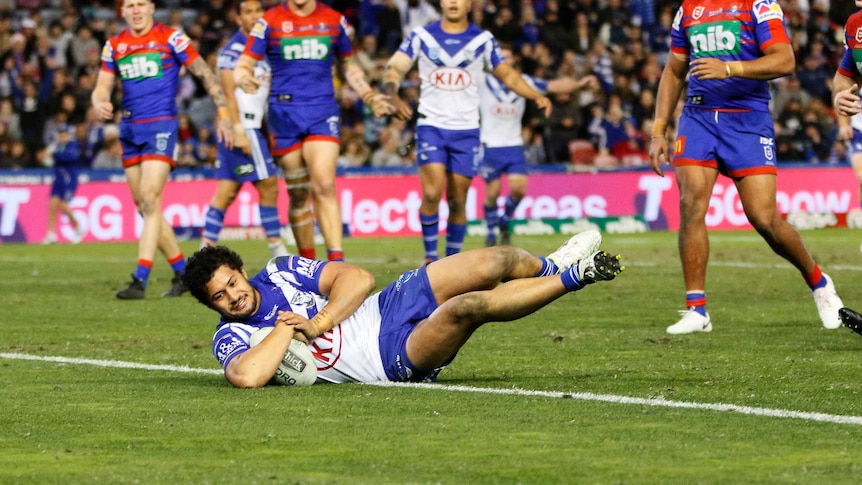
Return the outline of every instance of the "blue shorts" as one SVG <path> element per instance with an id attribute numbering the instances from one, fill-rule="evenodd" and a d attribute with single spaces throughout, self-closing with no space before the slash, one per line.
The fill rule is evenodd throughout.
<path id="1" fill-rule="evenodd" d="M 122 156 L 124 168 L 141 163 L 145 160 L 159 160 L 169 163 L 172 168 L 176 166 L 175 158 L 178 139 L 178 123 L 176 118 L 148 122 L 130 122 L 124 121 L 120 123 L 120 140 L 123 152 Z"/>
<path id="2" fill-rule="evenodd" d="M 774 122 L 770 113 L 757 111 L 739 112 L 718 111 L 686 107 L 683 111 L 679 124 L 678 134 L 674 144 L 674 166 L 695 165 L 718 169 L 720 173 L 732 177 L 743 177 L 748 175 L 777 173 L 774 140 Z"/>
<path id="3" fill-rule="evenodd" d="M 496 147 L 490 148 L 483 145 L 481 152 L 481 160 L 479 172 L 485 182 L 499 179 L 503 173 L 527 175 L 527 163 L 524 154 L 523 146 Z"/>
<path id="4" fill-rule="evenodd" d="M 416 326 L 427 318 L 438 307 L 427 276 L 427 268 L 423 267 L 403 273 L 397 280 L 386 287 L 379 296 L 379 306 L 382 319 L 379 340 L 381 359 L 388 379 L 392 381 L 408 381 L 412 382 L 435 381 L 438 373 L 449 363 L 433 370 L 419 369 L 407 358 L 406 347 L 407 339 Z"/>
<path id="5" fill-rule="evenodd" d="M 479 152 L 480 144 L 479 129 L 471 130 L 447 130 L 427 125 L 421 125 L 416 127 L 416 158 L 419 166 L 431 163 L 441 163 L 445 165 L 447 170 L 470 178 L 476 176 L 478 172 Z"/>
<path id="6" fill-rule="evenodd" d="M 51 197 L 56 197 L 66 202 L 71 202 L 78 185 L 78 169 L 67 167 L 55 167 L 54 174 L 55 175 L 50 194 Z"/>
<path id="7" fill-rule="evenodd" d="M 216 178 L 220 180 L 232 180 L 240 183 L 264 180 L 278 173 L 265 136 L 259 129 L 246 129 L 245 132 L 248 137 L 251 147 L 251 155 L 247 155 L 240 149 L 228 150 L 223 143 L 218 143 L 218 164 L 216 174 Z"/>
<path id="8" fill-rule="evenodd" d="M 272 152 L 274 156 L 280 156 L 300 148 L 303 141 L 328 140 L 340 144 L 340 108 L 335 102 L 310 105 L 295 105 L 290 102 L 279 102 L 271 96 L 268 114 L 269 118 L 268 125 L 274 136 L 274 145 Z"/>

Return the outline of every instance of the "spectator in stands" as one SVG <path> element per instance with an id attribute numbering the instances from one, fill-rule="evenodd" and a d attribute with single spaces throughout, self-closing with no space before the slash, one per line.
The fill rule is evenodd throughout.
<path id="1" fill-rule="evenodd" d="M 394 0 L 400 13 L 400 21 L 402 32 L 402 38 L 407 36 L 415 27 L 424 26 L 440 19 L 440 13 L 426 0 Z"/>
<path id="2" fill-rule="evenodd" d="M 524 141 L 524 153 L 528 164 L 535 165 L 543 164 L 548 162 L 546 148 L 545 150 L 544 141 L 541 133 L 533 130 L 530 126 L 524 126 L 522 129 L 522 138 Z"/>
<path id="3" fill-rule="evenodd" d="M 0 100 L 0 125 L 4 125 L 4 136 L 13 140 L 19 140 L 22 138 L 20 117 L 16 111 L 10 98 L 4 98 Z"/>
<path id="4" fill-rule="evenodd" d="M 832 82 L 830 73 L 817 57 L 809 55 L 805 57 L 802 67 L 797 71 L 796 75 L 802 88 L 814 98 L 818 99 L 825 102 L 831 102 L 831 84 Z"/>
<path id="5" fill-rule="evenodd" d="M 11 23 L 11 13 L 7 11 L 0 12 L 0 54 L 5 54 L 9 49 L 11 45 L 11 38 L 13 34 Z"/>
<path id="6" fill-rule="evenodd" d="M 380 133 L 380 146 L 371 154 L 370 165 L 373 167 L 393 167 L 404 166 L 404 160 L 399 152 L 400 140 L 400 133 L 398 129 L 392 126 L 388 126 Z"/>
<path id="7" fill-rule="evenodd" d="M 102 147 L 98 152 L 91 165 L 93 169 L 122 169 L 122 147 L 119 141 L 119 130 L 116 125 L 110 124 L 105 129 L 105 138 Z"/>
<path id="8" fill-rule="evenodd" d="M 73 65 L 77 67 L 81 67 L 87 65 L 87 57 L 89 53 L 94 52 L 98 55 L 101 50 L 100 42 L 93 36 L 92 28 L 86 24 L 82 24 L 78 28 L 74 37 L 69 42 L 69 49 L 70 59 Z"/>
<path id="9" fill-rule="evenodd" d="M 65 68 L 68 63 L 67 53 L 70 42 L 74 35 L 69 31 L 65 31 L 62 24 L 58 19 L 50 23 L 47 33 L 49 42 L 53 50 L 55 68 Z"/>
<path id="10" fill-rule="evenodd" d="M 23 81 L 22 95 L 17 102 L 17 108 L 21 119 L 22 139 L 26 147 L 26 155 L 40 158 L 44 147 L 43 137 L 44 127 L 48 116 L 46 100 L 47 93 L 41 93 L 35 81 L 28 78 Z M 35 158 L 29 162 L 35 162 Z"/>
<path id="11" fill-rule="evenodd" d="M 553 110 L 547 121 L 547 138 L 548 154 L 551 162 L 569 161 L 569 141 L 581 132 L 583 125 L 583 120 L 580 106 L 575 95 L 569 92 L 554 93 L 550 97 L 553 103 Z"/>
<path id="12" fill-rule="evenodd" d="M 522 45 L 526 44 L 534 47 L 539 41 L 540 37 L 540 27 L 534 10 L 531 5 L 522 6 L 520 25 L 520 33 L 517 37 L 514 44 L 517 49 Z"/>
<path id="13" fill-rule="evenodd" d="M 342 147 L 338 162 L 338 167 L 362 167 L 368 164 L 370 157 L 370 151 L 365 143 L 363 142 L 362 135 L 354 132 L 344 132 L 342 139 Z"/>
<path id="14" fill-rule="evenodd" d="M 9 152 L 0 157 L 0 168 L 10 169 L 14 170 L 28 168 L 35 168 L 36 166 L 26 146 L 22 140 L 12 140 L 9 144 Z"/>
<path id="15" fill-rule="evenodd" d="M 540 31 L 540 35 L 542 42 L 546 44 L 552 55 L 556 58 L 560 58 L 565 50 L 571 48 L 572 44 L 572 38 L 568 30 L 560 23 L 556 3 L 553 8 L 549 8 L 545 13 Z"/>
<path id="16" fill-rule="evenodd" d="M 385 52 L 390 53 L 395 51 L 400 43 L 402 38 L 402 32 L 401 13 L 395 0 L 385 0 L 384 5 L 377 12 L 376 16 L 377 36 L 376 34 L 377 43 Z"/>
<path id="17" fill-rule="evenodd" d="M 799 101 L 801 107 L 810 105 L 811 95 L 802 88 L 799 80 L 795 75 L 787 78 L 784 82 L 776 83 L 777 89 L 773 97 L 773 112 L 780 115 L 785 109 L 786 104 L 793 99 Z"/>

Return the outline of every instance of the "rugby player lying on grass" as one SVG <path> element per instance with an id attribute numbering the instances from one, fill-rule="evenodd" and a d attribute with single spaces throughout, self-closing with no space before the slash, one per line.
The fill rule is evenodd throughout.
<path id="1" fill-rule="evenodd" d="M 262 387 L 272 380 L 293 338 L 309 343 L 317 365 L 317 382 L 433 381 L 480 325 L 490 322 L 515 320 L 534 312 L 567 293 L 582 289 L 586 284 L 612 279 L 623 270 L 619 258 L 599 249 L 601 234 L 594 229 L 574 236 L 548 257 L 537 257 L 514 245 L 467 250 L 404 273 L 381 291 L 374 294 L 375 282 L 370 272 L 348 263 L 319 261 L 296 256 L 273 258 L 261 272 L 249 279 L 239 255 L 224 246 L 205 247 L 190 257 L 183 280 L 197 300 L 222 315 L 213 338 L 213 353 L 223 367 L 227 380 L 236 387 Z M 260 344 L 252 347 L 248 343 L 253 332 L 265 327 L 275 327 Z"/>

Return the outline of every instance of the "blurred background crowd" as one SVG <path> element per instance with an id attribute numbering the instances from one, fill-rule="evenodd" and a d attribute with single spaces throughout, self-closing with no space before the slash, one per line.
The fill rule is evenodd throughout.
<path id="1" fill-rule="evenodd" d="M 533 164 L 568 163 L 587 168 L 631 167 L 645 164 L 657 86 L 668 54 L 672 20 L 681 1 L 655 0 L 474 0 L 471 21 L 492 32 L 499 41 L 512 46 L 522 71 L 542 78 L 596 76 L 600 82 L 596 89 L 552 97 L 554 112 L 547 120 L 529 102 L 522 133 L 527 160 Z M 59 131 L 71 131 L 82 149 L 81 166 L 98 169 L 122 167 L 117 124 L 99 122 L 90 108 L 90 97 L 100 66 L 103 42 L 124 28 L 117 1 L 34 0 L 0 1 L 0 169 L 51 167 Z M 796 75 L 772 82 L 778 162 L 846 163 L 845 144 L 837 139 L 837 127 L 831 107 L 831 81 L 843 51 L 843 24 L 856 9 L 852 1 L 780 0 L 797 58 Z M 437 0 L 324 0 L 346 16 L 353 29 L 355 55 L 373 85 L 381 79 L 385 63 L 412 28 L 439 19 Z M 345 167 L 411 166 L 414 162 L 411 147 L 416 120 L 377 119 L 335 72 L 333 77 L 342 111 L 342 152 L 339 164 Z M 156 0 L 156 20 L 185 31 L 214 71 L 218 51 L 237 29 L 232 0 Z M 218 160 L 213 128 L 215 108 L 196 77 L 184 73 L 178 98 L 180 121 L 178 166 L 192 168 L 212 167 Z M 415 71 L 402 82 L 402 97 L 416 106 L 420 82 Z M 121 84 L 116 82 L 115 104 L 122 98 Z M 279 2 L 263 1 L 266 8 Z"/>

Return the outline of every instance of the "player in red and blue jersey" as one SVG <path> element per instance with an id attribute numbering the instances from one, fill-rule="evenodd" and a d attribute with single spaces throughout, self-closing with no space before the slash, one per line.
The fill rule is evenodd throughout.
<path id="1" fill-rule="evenodd" d="M 776 201 L 776 174 L 773 120 L 768 108 L 769 94 L 767 81 L 792 74 L 795 67 L 794 53 L 785 30 L 783 13 L 777 0 L 684 0 L 673 21 L 671 52 L 659 85 L 650 156 L 652 167 L 657 174 L 664 175 L 660 165 L 670 154 L 665 130 L 684 88 L 686 76 L 690 74 L 686 102 L 678 125 L 673 154 L 674 173 L 680 194 L 679 248 L 686 290 L 686 309 L 678 322 L 667 328 L 667 333 L 678 334 L 712 331 L 712 325 L 706 306 L 705 284 L 709 245 L 705 216 L 709 208 L 713 187 L 720 173 L 734 180 L 747 219 L 774 251 L 798 268 L 811 289 L 823 327 L 832 329 L 842 325 L 837 311 L 843 306 L 831 279 L 822 272 L 805 247 L 799 234 L 778 212 Z"/>
<path id="2" fill-rule="evenodd" d="M 174 156 L 178 131 L 176 99 L 180 67 L 184 66 L 203 83 L 219 110 L 218 138 L 232 147 L 233 135 L 224 95 L 213 73 L 191 44 L 191 40 L 182 32 L 154 21 L 155 6 L 151 0 L 123 0 L 121 12 L 129 27 L 106 41 L 102 54 L 102 65 L 91 99 L 100 119 L 114 119 L 114 107 L 111 100 L 115 79 L 119 76 L 123 92 L 120 128 L 120 139 L 123 151 L 123 164 L 128 185 L 143 222 L 139 245 L 137 266 L 128 287 L 116 293 L 119 299 L 143 299 L 156 250 L 160 250 L 167 258 L 175 273 L 171 286 L 162 296 L 179 296 L 186 290 L 180 277 L 185 267 L 185 259 L 170 225 L 161 213 L 162 195 L 169 173 L 175 166 Z"/>
<path id="3" fill-rule="evenodd" d="M 272 80 L 269 98 L 269 118 L 274 140 L 273 154 L 284 172 L 290 199 L 289 217 L 300 255 L 314 259 L 313 218 L 309 205 L 313 199 L 314 212 L 327 248 L 329 260 L 343 261 L 342 235 L 343 231 L 341 215 L 335 187 L 337 160 L 340 148 L 340 109 L 336 101 L 332 73 L 336 58 L 341 59 L 346 80 L 379 117 L 393 111 L 385 97 L 374 92 L 365 79 L 363 72 L 353 59 L 353 52 L 348 33 L 350 28 L 344 16 L 316 0 L 289 0 L 268 10 L 252 29 L 245 50 L 234 71 L 234 81 L 247 93 L 255 93 L 261 84 L 252 76 L 255 64 L 266 57 L 272 67 Z"/>

